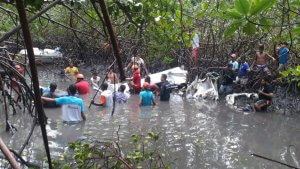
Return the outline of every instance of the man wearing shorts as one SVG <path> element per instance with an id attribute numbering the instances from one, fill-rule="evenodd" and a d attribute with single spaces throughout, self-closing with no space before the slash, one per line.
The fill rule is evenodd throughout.
<path id="1" fill-rule="evenodd" d="M 258 92 L 259 96 L 259 100 L 254 104 L 254 107 L 255 111 L 266 111 L 268 106 L 271 104 L 273 95 L 273 88 L 270 83 L 270 81 L 268 77 L 264 77 L 261 81 L 262 88 Z"/>

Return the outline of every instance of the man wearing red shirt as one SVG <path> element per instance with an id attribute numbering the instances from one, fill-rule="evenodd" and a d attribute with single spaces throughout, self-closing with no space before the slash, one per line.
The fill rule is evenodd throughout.
<path id="1" fill-rule="evenodd" d="M 85 94 L 89 93 L 89 83 L 84 80 L 84 75 L 82 74 L 77 74 L 77 82 L 75 84 L 77 88 L 79 94 Z"/>
<path id="2" fill-rule="evenodd" d="M 133 68 L 132 69 L 133 73 L 131 78 L 128 78 L 126 79 L 130 81 L 129 86 L 132 90 L 133 88 L 134 93 L 139 93 L 141 89 L 141 79 L 139 69 L 140 68 L 136 65 L 135 65 L 131 67 Z"/>

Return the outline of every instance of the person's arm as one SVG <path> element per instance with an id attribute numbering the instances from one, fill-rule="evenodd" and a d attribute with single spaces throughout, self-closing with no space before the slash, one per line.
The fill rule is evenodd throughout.
<path id="1" fill-rule="evenodd" d="M 132 81 L 134 79 L 132 78 L 126 78 L 127 81 Z"/>
<path id="2" fill-rule="evenodd" d="M 42 101 L 47 102 L 55 102 L 55 99 L 46 97 L 41 97 Z"/>
<path id="3" fill-rule="evenodd" d="M 276 59 L 267 53 L 266 52 L 266 56 L 268 56 L 271 60 L 272 58 L 272 62 L 274 62 Z"/>
<path id="4" fill-rule="evenodd" d="M 131 60 L 126 68 L 125 66 L 125 70 L 126 72 L 129 67 L 130 69 L 130 67 L 132 63 L 132 62 Z"/>
<path id="5" fill-rule="evenodd" d="M 265 96 L 269 97 L 273 97 L 273 93 L 264 93 L 263 91 L 259 91 L 259 93 Z"/>
<path id="6" fill-rule="evenodd" d="M 154 96 L 152 99 L 153 106 L 157 105 L 156 104 L 155 99 L 154 101 Z"/>
<path id="7" fill-rule="evenodd" d="M 81 112 L 81 116 L 84 121 L 86 120 L 86 116 L 85 116 L 84 112 Z"/>

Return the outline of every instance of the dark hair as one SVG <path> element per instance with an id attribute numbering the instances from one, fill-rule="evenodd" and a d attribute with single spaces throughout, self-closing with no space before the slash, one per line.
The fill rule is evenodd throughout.
<path id="1" fill-rule="evenodd" d="M 77 91 L 77 89 L 76 85 L 73 84 L 69 86 L 68 89 L 68 93 L 71 95 L 75 95 Z"/>
<path id="2" fill-rule="evenodd" d="M 97 76 L 97 72 L 94 72 L 91 74 Z"/>
<path id="3" fill-rule="evenodd" d="M 119 88 L 119 89 L 120 92 L 124 92 L 126 88 L 126 86 L 125 85 L 121 85 Z"/>
<path id="4" fill-rule="evenodd" d="M 101 86 L 102 91 L 103 90 L 107 90 L 108 86 L 108 84 L 107 83 L 103 83 Z"/>
<path id="5" fill-rule="evenodd" d="M 167 79 L 167 75 L 165 74 L 163 74 L 160 76 L 166 80 Z"/>
<path id="6" fill-rule="evenodd" d="M 148 76 L 145 78 L 145 82 L 148 82 L 150 84 L 151 79 L 150 76 Z"/>
<path id="7" fill-rule="evenodd" d="M 262 51 L 264 50 L 264 45 L 263 44 L 259 44 L 259 50 Z"/>
<path id="8" fill-rule="evenodd" d="M 50 91 L 54 92 L 57 87 L 57 84 L 53 82 L 54 83 L 51 83 L 49 87 L 50 89 Z"/>
<path id="9" fill-rule="evenodd" d="M 284 42 L 282 42 L 280 43 L 285 45 L 288 46 L 288 44 L 285 40 Z"/>
<path id="10" fill-rule="evenodd" d="M 229 62 L 227 66 L 232 68 L 233 66 L 234 65 L 230 63 Z"/>
<path id="11" fill-rule="evenodd" d="M 272 82 L 271 81 L 271 77 L 269 76 L 263 76 L 262 79 L 263 80 L 268 83 Z"/>

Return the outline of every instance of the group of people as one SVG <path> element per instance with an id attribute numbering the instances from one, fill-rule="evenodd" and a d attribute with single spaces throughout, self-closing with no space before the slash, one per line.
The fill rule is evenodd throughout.
<path id="1" fill-rule="evenodd" d="M 113 106 L 113 102 L 120 104 L 128 103 L 127 102 L 129 95 L 125 93 L 126 88 L 126 84 L 121 84 L 116 92 L 109 89 L 109 84 L 114 85 L 118 85 L 118 79 L 116 73 L 111 69 L 107 72 L 106 77 L 104 82 L 100 85 L 101 78 L 98 76 L 96 72 L 93 72 L 89 83 L 86 81 L 84 75 L 77 70 L 79 69 L 72 64 L 70 64 L 63 72 L 69 76 L 73 76 L 76 78 L 76 82 L 68 87 L 67 91 L 68 95 L 58 97 L 55 93 L 57 86 L 54 82 L 50 84 L 49 88 L 41 89 L 42 96 L 42 100 L 44 104 L 44 107 L 57 107 L 62 106 L 62 120 L 66 122 L 78 122 L 86 119 L 84 112 L 84 106 L 83 101 L 80 96 L 86 94 L 90 92 L 90 86 L 95 90 L 100 90 L 100 97 L 97 101 L 92 100 L 91 104 L 98 106 L 107 107 Z M 133 57 L 130 64 L 125 68 L 126 72 L 131 65 L 132 76 L 126 79 L 128 85 L 130 89 L 130 94 L 139 94 L 139 106 L 147 106 L 156 105 L 155 100 L 155 96 L 160 97 L 160 101 L 168 101 L 170 97 L 171 90 L 169 86 L 169 82 L 167 80 L 167 75 L 163 74 L 161 77 L 161 82 L 157 84 L 151 83 L 151 79 L 148 75 L 145 79 L 144 84 L 141 84 L 141 76 L 140 74 L 142 65 L 146 69 L 144 62 L 141 57 Z M 145 70 L 146 74 L 149 71 Z"/>
<path id="2" fill-rule="evenodd" d="M 255 103 L 253 107 L 255 111 L 262 111 L 266 110 L 271 103 L 273 95 L 273 88 L 271 84 L 271 72 L 268 67 L 267 60 L 270 59 L 272 63 L 278 59 L 278 64 L 277 73 L 280 71 L 285 70 L 287 66 L 286 66 L 288 59 L 288 55 L 289 51 L 287 47 L 288 44 L 285 42 L 280 43 L 280 47 L 276 48 L 276 58 L 270 55 L 264 51 L 264 45 L 260 44 L 256 52 L 254 60 L 250 67 L 245 57 L 240 57 L 241 64 L 239 67 L 239 63 L 237 60 L 237 55 L 234 53 L 230 55 L 230 61 L 226 67 L 222 67 L 224 70 L 223 76 L 223 80 L 220 86 L 219 91 L 220 94 L 230 94 L 233 89 L 232 87 L 234 83 L 239 83 L 243 88 L 248 82 L 249 76 L 249 72 L 253 70 L 257 72 L 262 74 L 261 79 L 261 88 L 258 92 L 259 96 L 259 101 Z M 256 69 L 253 68 L 256 64 Z"/>

